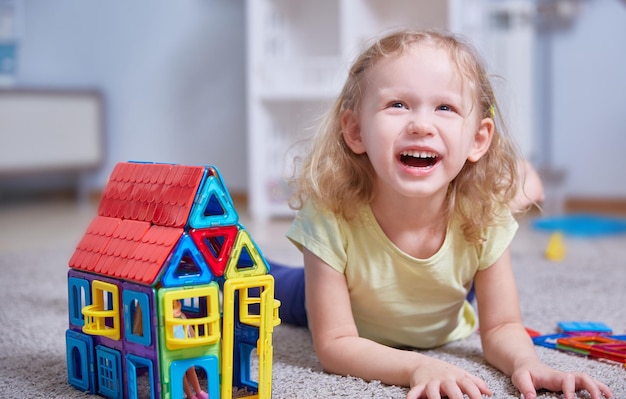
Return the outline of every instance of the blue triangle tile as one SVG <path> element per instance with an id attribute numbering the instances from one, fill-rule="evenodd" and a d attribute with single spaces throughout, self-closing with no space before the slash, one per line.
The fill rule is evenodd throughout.
<path id="1" fill-rule="evenodd" d="M 196 246 L 192 238 L 186 233 L 184 233 L 177 244 L 172 253 L 161 281 L 165 287 L 206 284 L 212 281 L 214 276 L 200 251 Z"/>
<path id="2" fill-rule="evenodd" d="M 218 226 L 232 225 L 238 223 L 238 215 L 230 197 L 218 174 L 216 175 L 207 175 L 196 197 L 189 219 L 189 225 L 193 228 L 204 228 Z"/>

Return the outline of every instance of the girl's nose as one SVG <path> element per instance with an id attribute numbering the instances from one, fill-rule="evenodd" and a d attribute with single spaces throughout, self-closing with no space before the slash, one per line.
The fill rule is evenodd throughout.
<path id="1" fill-rule="evenodd" d="M 426 121 L 420 120 L 422 121 L 411 120 L 407 127 L 407 132 L 410 134 L 416 134 L 422 136 L 433 135 L 435 134 L 435 130 L 434 126 Z"/>

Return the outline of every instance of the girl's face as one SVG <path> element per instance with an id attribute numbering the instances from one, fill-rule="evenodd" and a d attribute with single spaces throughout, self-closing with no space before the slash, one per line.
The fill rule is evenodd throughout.
<path id="1" fill-rule="evenodd" d="M 488 118 L 480 120 L 474 106 L 469 87 L 463 85 L 460 74 L 446 51 L 427 44 L 418 44 L 398 56 L 380 59 L 364 76 L 364 89 L 360 110 L 356 112 L 348 111 L 342 118 L 343 133 L 347 144 L 357 154 L 367 153 L 377 175 L 376 188 L 378 193 L 388 195 L 395 193 L 403 197 L 428 198 L 436 195 L 445 197 L 449 183 L 457 176 L 466 161 L 476 162 L 487 150 L 493 133 L 493 121 Z"/>

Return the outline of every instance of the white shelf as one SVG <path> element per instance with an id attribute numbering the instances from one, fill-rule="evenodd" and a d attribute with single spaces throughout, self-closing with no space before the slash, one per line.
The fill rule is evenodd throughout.
<path id="1" fill-rule="evenodd" d="M 252 217 L 256 219 L 289 216 L 293 213 L 286 204 L 290 193 L 285 179 L 291 175 L 293 155 L 303 150 L 292 147 L 297 141 L 315 132 L 323 113 L 330 109 L 344 82 L 350 62 L 370 38 L 386 30 L 402 27 L 427 28 L 449 28 L 449 4 L 456 1 L 404 0 L 247 0 L 248 58 L 248 91 L 247 98 L 248 116 L 249 206 Z"/>
<path id="2" fill-rule="evenodd" d="M 298 58 L 279 60 L 271 60 L 258 65 L 253 73 L 256 83 L 257 94 L 259 98 L 267 100 L 313 99 L 335 97 L 339 92 L 345 76 L 341 69 L 342 62 L 336 57 L 303 57 Z"/>

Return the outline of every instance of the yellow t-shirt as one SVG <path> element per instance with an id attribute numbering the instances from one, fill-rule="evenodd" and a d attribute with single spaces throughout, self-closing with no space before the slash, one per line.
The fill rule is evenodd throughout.
<path id="1" fill-rule="evenodd" d="M 349 292 L 354 319 L 360 336 L 390 346 L 398 347 L 431 348 L 469 336 L 477 327 L 477 315 L 466 299 L 476 271 L 488 268 L 499 259 L 511 242 L 519 226 L 512 216 L 505 225 L 489 228 L 484 243 L 477 246 L 467 244 L 455 219 L 450 223 L 442 247 L 429 259 L 419 259 L 408 255 L 395 246 L 382 231 L 369 206 L 363 207 L 356 218 L 349 221 L 337 217 L 331 213 L 319 210 L 309 203 L 299 212 L 286 235 L 299 248 L 305 247 L 333 268 L 345 275 Z"/>

